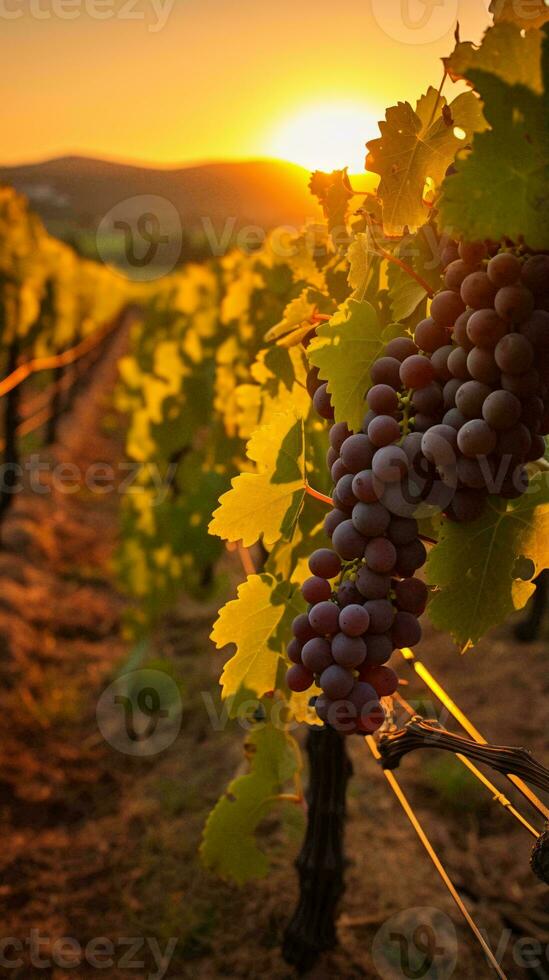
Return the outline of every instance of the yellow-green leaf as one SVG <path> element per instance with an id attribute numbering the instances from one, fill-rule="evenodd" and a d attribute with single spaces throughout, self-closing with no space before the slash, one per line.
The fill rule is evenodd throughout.
<path id="1" fill-rule="evenodd" d="M 220 498 L 220 506 L 214 513 L 209 529 L 210 533 L 232 542 L 242 540 L 245 546 L 251 545 L 261 538 L 268 545 L 291 535 L 303 504 L 305 492 L 305 470 L 303 421 L 293 413 L 279 414 L 268 424 L 260 427 L 252 436 L 247 447 L 247 457 L 257 464 L 255 473 L 243 473 L 233 479 L 231 489 Z"/>
<path id="2" fill-rule="evenodd" d="M 301 768 L 299 750 L 293 738 L 282 730 L 267 723 L 250 734 L 246 747 L 250 768 L 248 773 L 233 780 L 209 816 L 205 827 L 200 851 L 203 862 L 213 872 L 242 884 L 250 879 L 264 876 L 269 870 L 269 859 L 258 846 L 255 835 L 258 825 L 272 806 L 282 806 L 280 796 L 285 786 Z"/>

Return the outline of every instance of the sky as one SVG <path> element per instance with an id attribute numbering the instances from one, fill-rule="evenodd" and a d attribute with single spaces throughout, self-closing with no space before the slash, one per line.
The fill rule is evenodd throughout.
<path id="1" fill-rule="evenodd" d="M 403 99 L 414 101 L 430 83 L 438 88 L 442 76 L 441 57 L 452 49 L 455 24 L 459 18 L 462 39 L 479 40 L 489 21 L 488 0 L 325 0 L 131 0 L 0 0 L 0 63 L 4 81 L 1 163 L 18 163 L 74 153 L 162 165 L 261 157 L 279 157 L 308 166 L 356 166 L 364 156 L 364 141 L 378 134 L 376 120 L 383 117 L 385 107 Z M 446 82 L 445 94 L 452 96 L 452 82 Z"/>

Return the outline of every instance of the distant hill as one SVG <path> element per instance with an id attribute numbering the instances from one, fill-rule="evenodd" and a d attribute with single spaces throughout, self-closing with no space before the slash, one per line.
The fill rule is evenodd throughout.
<path id="1" fill-rule="evenodd" d="M 124 164 L 77 156 L 69 156 L 21 166 L 0 167 L 0 182 L 10 184 L 27 196 L 34 210 L 38 212 L 51 232 L 69 240 L 76 240 L 83 234 L 94 233 L 106 213 L 125 199 L 143 195 L 161 196 L 172 203 L 180 215 L 186 235 L 193 239 L 204 234 L 204 219 L 208 219 L 220 235 L 227 219 L 234 219 L 235 231 L 247 225 L 255 225 L 267 230 L 281 224 L 299 226 L 307 219 L 316 218 L 320 215 L 315 200 L 308 191 L 309 173 L 301 167 L 274 160 L 217 163 L 177 168 L 157 168 Z"/>

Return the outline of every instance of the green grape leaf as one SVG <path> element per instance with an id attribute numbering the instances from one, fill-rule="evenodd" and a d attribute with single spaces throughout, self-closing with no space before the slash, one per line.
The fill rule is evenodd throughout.
<path id="1" fill-rule="evenodd" d="M 365 396 L 371 385 L 370 372 L 371 366 L 389 340 L 404 333 L 404 328 L 396 324 L 382 329 L 375 310 L 369 303 L 351 300 L 329 320 L 317 329 L 317 335 L 308 348 L 309 362 L 319 369 L 320 379 L 328 381 L 328 388 L 334 408 L 336 421 L 345 421 L 353 431 L 360 431 L 365 411 Z"/>
<path id="2" fill-rule="evenodd" d="M 260 696 L 275 689 L 277 672 L 285 638 L 279 632 L 280 625 L 294 602 L 295 587 L 279 580 L 268 574 L 250 576 L 238 588 L 237 598 L 228 602 L 221 610 L 212 630 L 211 639 L 218 649 L 231 644 L 236 644 L 236 653 L 225 665 L 221 679 L 223 699 L 237 693 L 242 686 Z"/>
<path id="3" fill-rule="evenodd" d="M 506 506 L 499 498 L 490 498 L 484 515 L 471 524 L 458 524 L 445 520 L 441 524 L 439 542 L 430 553 L 426 570 L 427 582 L 438 589 L 429 604 L 429 616 L 435 627 L 451 634 L 464 650 L 470 647 L 490 628 L 505 621 L 510 614 L 525 605 L 535 588 L 532 579 L 544 568 L 549 567 L 549 480 L 546 473 L 533 478 L 528 494 Z M 525 558 L 531 565 L 528 580 L 517 578 L 517 563 Z"/>
<path id="4" fill-rule="evenodd" d="M 319 171 L 315 171 L 310 178 L 309 187 L 312 194 L 317 197 L 323 210 L 330 232 L 345 229 L 350 202 L 354 195 L 346 169 L 326 173 Z"/>
<path id="5" fill-rule="evenodd" d="M 428 181 L 437 186 L 441 183 L 447 168 L 454 159 L 456 152 L 473 133 L 485 127 L 479 100 L 470 91 L 459 96 L 449 105 L 432 87 L 419 99 L 415 111 L 408 102 L 400 102 L 386 111 L 386 120 L 379 123 L 381 137 L 368 143 L 367 169 L 380 175 L 378 194 L 383 204 L 383 222 L 385 234 L 400 237 L 406 225 L 411 232 L 424 223 L 428 210 L 424 202 L 424 188 Z"/>
<path id="6" fill-rule="evenodd" d="M 509 85 L 522 84 L 539 93 L 543 92 L 543 84 L 541 72 L 541 54 L 542 34 L 536 31 L 528 32 L 523 36 L 518 26 L 509 22 L 503 22 L 487 30 L 479 48 L 468 42 L 458 42 L 452 54 L 442 60 L 452 80 L 464 79 L 469 80 L 470 69 L 479 69 L 493 74 Z"/>
<path id="7" fill-rule="evenodd" d="M 241 540 L 246 547 L 262 538 L 267 546 L 282 538 L 290 537 L 302 507 L 306 489 L 303 420 L 292 414 L 279 414 L 272 422 L 259 428 L 252 436 L 247 447 L 248 458 L 257 464 L 256 473 L 243 473 L 233 479 L 231 489 L 220 498 L 220 505 L 214 513 L 209 528 L 210 533 L 232 542 Z"/>
<path id="8" fill-rule="evenodd" d="M 509 21 L 517 25 L 523 30 L 528 31 L 541 27 L 549 20 L 549 10 L 545 0 L 528 0 L 528 2 L 518 3 L 514 0 L 491 0 L 489 11 L 493 14 L 495 24 Z"/>
<path id="9" fill-rule="evenodd" d="M 242 884 L 248 880 L 266 875 L 269 869 L 269 859 L 258 846 L 255 835 L 258 826 L 270 809 L 275 805 L 280 806 L 280 796 L 288 782 L 300 771 L 301 765 L 298 746 L 291 736 L 270 724 L 265 724 L 253 731 L 248 737 L 246 749 L 250 769 L 248 773 L 233 780 L 210 814 L 207 820 L 200 849 L 201 858 L 206 867 L 220 876 Z"/>
<path id="10" fill-rule="evenodd" d="M 490 238 L 497 241 L 505 236 L 517 242 L 523 241 L 532 248 L 542 250 L 549 246 L 549 129 L 546 122 L 546 99 L 523 85 L 509 85 L 490 73 L 472 69 L 469 76 L 482 97 L 486 117 L 492 128 L 488 132 L 476 133 L 471 150 L 456 161 L 457 172 L 444 180 L 439 207 L 440 225 L 471 240 Z M 549 57 L 546 57 L 546 71 L 549 71 Z"/>

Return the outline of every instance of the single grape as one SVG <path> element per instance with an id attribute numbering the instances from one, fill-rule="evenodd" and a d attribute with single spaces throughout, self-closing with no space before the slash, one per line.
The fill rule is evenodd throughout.
<path id="1" fill-rule="evenodd" d="M 343 667 L 336 664 L 333 664 L 325 669 L 320 676 L 320 686 L 329 699 L 334 701 L 344 698 L 348 696 L 354 684 L 354 678 L 351 672 Z"/>
<path id="2" fill-rule="evenodd" d="M 398 610 L 414 614 L 416 616 L 420 616 L 425 610 L 429 595 L 428 589 L 424 582 L 417 578 L 409 578 L 395 583 L 394 588 L 396 605 Z"/>
<path id="3" fill-rule="evenodd" d="M 446 288 L 455 291 L 459 291 L 464 279 L 474 270 L 471 266 L 467 264 L 461 259 L 457 259 L 446 267 L 444 282 Z"/>
<path id="4" fill-rule="evenodd" d="M 546 291 L 549 280 L 549 255 L 545 254 L 538 254 L 530 257 L 525 261 L 521 271 L 521 282 L 536 295 Z"/>
<path id="5" fill-rule="evenodd" d="M 367 631 L 370 623 L 370 619 L 368 611 L 364 605 L 354 603 L 347 606 L 340 612 L 339 619 L 339 627 L 342 633 L 348 636 L 353 637 L 360 636 Z"/>
<path id="6" fill-rule="evenodd" d="M 361 664 L 365 659 L 366 655 L 366 644 L 360 636 L 349 636 L 342 632 L 338 632 L 334 637 L 332 641 L 332 654 L 334 661 L 342 667 L 355 668 Z"/>
<path id="7" fill-rule="evenodd" d="M 321 721 L 327 724 L 329 720 L 329 714 L 332 703 L 323 693 L 316 698 L 314 706 L 316 712 Z"/>
<path id="8" fill-rule="evenodd" d="M 313 576 L 304 581 L 302 588 L 302 593 L 307 603 L 318 603 L 327 600 L 331 597 L 331 586 L 325 579 L 318 576 Z"/>
<path id="9" fill-rule="evenodd" d="M 546 448 L 545 441 L 541 435 L 533 435 L 531 447 L 526 455 L 525 462 L 536 461 L 544 456 Z"/>
<path id="10" fill-rule="evenodd" d="M 463 454 L 468 457 L 475 457 L 481 455 L 488 455 L 493 452 L 497 444 L 497 436 L 495 431 L 483 420 L 475 419 L 466 423 L 459 431 L 457 437 L 458 447 Z"/>
<path id="11" fill-rule="evenodd" d="M 469 337 L 467 331 L 467 325 L 474 311 L 472 310 L 466 310 L 458 317 L 454 326 L 453 335 L 453 339 L 455 344 L 463 347 L 466 351 L 470 351 L 474 346 Z"/>
<path id="12" fill-rule="evenodd" d="M 434 321 L 432 317 L 420 321 L 415 330 L 414 337 L 415 343 L 419 349 L 429 353 L 433 352 L 446 344 L 448 339 L 447 330 L 442 326 Z"/>
<path id="13" fill-rule="evenodd" d="M 295 664 L 301 664 L 302 662 L 301 658 L 302 646 L 300 642 L 299 642 L 294 636 L 288 645 L 287 650 L 287 654 L 290 661 Z"/>
<path id="14" fill-rule="evenodd" d="M 379 666 L 386 663 L 390 658 L 395 646 L 392 639 L 391 633 L 375 635 L 367 636 L 367 657 L 364 666 Z"/>
<path id="15" fill-rule="evenodd" d="M 365 537 L 376 537 L 383 534 L 388 527 L 390 520 L 390 514 L 384 506 L 380 502 L 370 503 L 359 502 L 354 507 L 352 513 L 352 521 L 355 528 Z"/>
<path id="16" fill-rule="evenodd" d="M 334 485 L 337 485 L 338 481 L 349 472 L 341 459 L 342 458 L 338 458 L 332 466 L 330 471 L 332 480 L 334 483 Z"/>
<path id="17" fill-rule="evenodd" d="M 437 416 L 429 415 L 425 415 L 419 412 L 414 417 L 413 422 L 416 432 L 423 433 L 427 432 L 431 428 L 439 422 Z"/>
<path id="18" fill-rule="evenodd" d="M 353 604 L 361 604 L 363 598 L 356 586 L 349 578 L 340 584 L 337 593 L 337 600 L 338 604 L 341 609 Z"/>
<path id="19" fill-rule="evenodd" d="M 448 516 L 459 522 L 468 522 L 473 521 L 479 518 L 484 510 L 486 495 L 481 490 L 465 489 L 458 489 L 455 494 L 450 507 L 447 512 Z"/>
<path id="20" fill-rule="evenodd" d="M 370 422 L 374 420 L 377 416 L 376 412 L 371 409 L 369 409 L 365 415 L 363 419 L 362 425 L 361 429 L 363 433 L 367 433 Z"/>
<path id="21" fill-rule="evenodd" d="M 422 455 L 421 447 L 422 437 L 421 433 L 409 433 L 404 439 L 401 447 L 404 451 L 408 459 L 409 468 L 414 468 L 415 463 Z"/>
<path id="22" fill-rule="evenodd" d="M 421 499 L 421 488 L 417 481 L 419 479 L 410 475 L 408 479 L 399 484 L 395 483 L 387 485 L 382 498 L 382 502 L 392 515 L 402 517 L 413 518 Z"/>
<path id="23" fill-rule="evenodd" d="M 335 449 L 339 454 L 343 442 L 352 434 L 348 428 L 346 423 L 340 422 L 333 425 L 330 430 L 329 437 L 331 447 Z"/>
<path id="24" fill-rule="evenodd" d="M 332 579 L 340 573 L 341 569 L 341 561 L 335 552 L 328 548 L 321 548 L 313 552 L 309 559 L 309 568 L 312 574 L 327 579 Z"/>
<path id="25" fill-rule="evenodd" d="M 334 410 L 332 406 L 330 396 L 327 391 L 327 384 L 323 383 L 315 392 L 313 400 L 313 405 L 314 409 L 320 417 L 331 422 L 334 418 Z"/>
<path id="26" fill-rule="evenodd" d="M 469 353 L 467 359 L 467 368 L 473 380 L 482 384 L 490 386 L 498 383 L 500 375 L 500 370 L 496 362 L 493 350 L 489 348 L 473 347 Z M 501 343 L 507 339 L 505 337 L 498 343 Z"/>
<path id="27" fill-rule="evenodd" d="M 340 557 L 345 561 L 350 561 L 363 556 L 365 543 L 363 535 L 358 532 L 353 524 L 352 520 L 344 520 L 334 531 L 332 537 L 332 543 L 334 548 Z"/>
<path id="28" fill-rule="evenodd" d="M 397 674 L 390 668 L 382 666 L 375 667 L 365 664 L 360 671 L 360 680 L 369 684 L 373 687 L 379 697 L 387 697 L 393 695 L 398 688 L 399 682 Z"/>
<path id="29" fill-rule="evenodd" d="M 434 352 L 431 358 L 431 363 L 436 377 L 441 383 L 445 383 L 450 380 L 453 376 L 448 364 L 449 358 L 454 348 L 450 345 L 447 345 Z"/>
<path id="30" fill-rule="evenodd" d="M 331 538 L 336 528 L 344 521 L 348 519 L 348 514 L 338 509 L 334 509 L 325 517 L 323 526 L 326 534 L 329 538 Z"/>
<path id="31" fill-rule="evenodd" d="M 514 284 L 518 280 L 521 270 L 521 264 L 518 258 L 512 254 L 507 252 L 500 252 L 488 261 L 487 271 L 488 279 L 498 288 Z"/>
<path id="32" fill-rule="evenodd" d="M 391 579 L 389 575 L 376 573 L 366 566 L 362 566 L 358 571 L 356 581 L 356 586 L 360 594 L 367 599 L 381 599 L 386 598 L 391 587 Z"/>
<path id="33" fill-rule="evenodd" d="M 527 337 L 519 333 L 510 333 L 503 337 L 498 343 L 495 349 L 495 360 L 498 367 L 502 372 L 510 375 L 523 374 L 531 368 L 534 362 L 535 354 L 532 344 Z"/>
<path id="34" fill-rule="evenodd" d="M 411 543 L 417 537 L 418 531 L 418 525 L 415 519 L 392 516 L 387 532 L 387 536 L 392 543 L 397 547 Z"/>
<path id="35" fill-rule="evenodd" d="M 496 295 L 494 303 L 495 309 L 498 314 L 503 320 L 515 323 L 520 323 L 526 320 L 530 316 L 534 309 L 534 297 L 531 291 L 521 284 L 515 284 L 517 285 L 505 286 L 499 289 Z"/>
<path id="36" fill-rule="evenodd" d="M 412 404 L 415 412 L 427 415 L 432 415 L 438 411 L 443 403 L 443 396 L 441 384 L 433 382 L 424 388 L 414 390 L 412 400 Z"/>
<path id="37" fill-rule="evenodd" d="M 294 636 L 302 646 L 309 640 L 315 637 L 316 633 L 311 626 L 309 621 L 308 614 L 304 613 L 298 615 L 294 620 L 292 624 L 292 631 Z"/>
<path id="38" fill-rule="evenodd" d="M 304 692 L 313 685 L 314 678 L 311 672 L 301 665 L 296 664 L 289 668 L 286 674 L 286 682 L 289 689 L 295 692 Z"/>
<path id="39" fill-rule="evenodd" d="M 396 614 L 394 623 L 391 632 L 391 636 L 396 648 L 413 647 L 421 640 L 422 630 L 419 621 L 411 612 L 400 611 Z"/>
<path id="40" fill-rule="evenodd" d="M 375 361 L 371 369 L 370 374 L 373 385 L 381 384 L 385 384 L 397 390 L 401 388 L 400 373 L 400 361 L 394 357 L 390 356 L 384 356 Z"/>
<path id="41" fill-rule="evenodd" d="M 541 380 L 537 368 L 530 368 L 528 371 L 520 374 L 513 374 L 503 373 L 501 376 L 501 385 L 503 389 L 510 392 L 520 398 L 527 398 L 539 394 Z"/>
<path id="42" fill-rule="evenodd" d="M 322 636 L 316 636 L 303 645 L 301 655 L 302 661 L 307 670 L 314 674 L 320 673 L 333 663 L 331 644 L 329 640 Z"/>
<path id="43" fill-rule="evenodd" d="M 359 721 L 359 713 L 356 707 L 347 698 L 343 700 L 329 701 L 329 706 L 327 716 L 327 723 L 337 732 L 341 735 L 350 735 L 357 732 Z"/>
<path id="44" fill-rule="evenodd" d="M 334 634 L 338 631 L 339 607 L 330 601 L 326 601 L 315 604 L 309 613 L 309 621 L 313 629 L 321 636 Z"/>
<path id="45" fill-rule="evenodd" d="M 487 248 L 485 242 L 467 242 L 463 241 L 459 243 L 458 251 L 460 256 L 463 261 L 470 265 L 474 266 L 478 266 L 487 253 Z"/>
<path id="46" fill-rule="evenodd" d="M 402 383 L 406 388 L 413 389 L 426 387 L 435 379 L 435 371 L 431 362 L 427 357 L 420 355 L 412 355 L 403 362 L 400 367 L 400 378 Z"/>
<path id="47" fill-rule="evenodd" d="M 522 322 L 519 326 L 519 331 L 532 345 L 539 355 L 547 351 L 547 347 L 549 332 L 549 312 L 539 309 L 535 309 L 529 318 Z"/>
<path id="48" fill-rule="evenodd" d="M 374 475 L 373 470 L 367 469 L 361 471 L 354 476 L 352 485 L 353 493 L 358 500 L 367 503 L 374 503 L 378 501 L 383 492 L 383 487 Z"/>
<path id="49" fill-rule="evenodd" d="M 406 454 L 403 449 L 397 446 L 392 445 L 378 449 L 374 456 L 372 464 L 372 469 L 375 477 L 382 483 L 388 483 L 399 482 L 408 470 L 408 459 Z"/>
<path id="50" fill-rule="evenodd" d="M 482 415 L 485 421 L 495 430 L 500 431 L 509 429 L 519 421 L 521 414 L 522 408 L 520 400 L 513 394 L 505 390 L 500 390 L 495 391 L 488 395 L 483 404 L 482 409 Z"/>
<path id="51" fill-rule="evenodd" d="M 395 565 L 397 554 L 395 547 L 388 539 L 380 537 L 371 539 L 366 546 L 364 554 L 369 568 L 373 571 L 382 574 L 391 572 Z"/>
<path id="52" fill-rule="evenodd" d="M 396 359 L 400 362 L 404 361 L 407 357 L 417 353 L 417 347 L 410 337 L 397 337 L 388 343 L 384 350 L 384 356 Z"/>
<path id="53" fill-rule="evenodd" d="M 339 460 L 339 456 L 337 452 L 331 447 L 327 450 L 326 459 L 326 466 L 328 470 L 331 470 L 335 462 Z"/>
<path id="54" fill-rule="evenodd" d="M 423 566 L 427 559 L 427 554 L 424 546 L 420 540 L 416 540 L 407 545 L 402 546 L 397 549 L 397 558 L 395 570 L 398 575 L 403 578 L 409 578 L 413 576 L 417 570 Z"/>
<path id="55" fill-rule="evenodd" d="M 466 487 L 472 489 L 488 489 L 488 482 L 493 479 L 492 470 L 488 458 L 480 456 L 475 459 L 472 458 L 460 457 L 457 464 L 457 473 L 459 481 Z"/>
<path id="56" fill-rule="evenodd" d="M 387 414 L 390 415 L 397 411 L 399 407 L 399 402 L 397 393 L 391 386 L 381 384 L 371 387 L 367 394 L 367 401 L 371 410 L 378 414 L 383 415 Z"/>
<path id="57" fill-rule="evenodd" d="M 389 600 L 385 599 L 377 599 L 375 600 L 368 600 L 365 604 L 365 608 L 369 615 L 369 636 L 372 634 L 385 634 L 391 627 L 395 617 L 395 608 Z"/>
<path id="58" fill-rule="evenodd" d="M 319 369 L 315 367 L 312 367 L 307 374 L 306 382 L 306 386 L 309 396 L 313 399 L 316 392 L 323 382 L 319 378 Z"/>
<path id="59" fill-rule="evenodd" d="M 356 499 L 352 489 L 353 479 L 353 474 L 346 474 L 340 478 L 336 485 L 333 495 L 334 504 L 341 509 L 348 507 L 352 508 L 356 504 Z"/>
<path id="60" fill-rule="evenodd" d="M 470 318 L 467 327 L 467 333 L 471 341 L 475 346 L 485 348 L 494 348 L 505 335 L 508 331 L 508 326 L 493 308 L 486 309 L 482 308 L 475 311 Z"/>
<path id="61" fill-rule="evenodd" d="M 442 424 L 450 426 L 456 430 L 456 432 L 466 423 L 467 419 L 457 408 L 452 408 L 447 411 L 443 417 Z"/>
<path id="62" fill-rule="evenodd" d="M 364 469 L 370 468 L 373 457 L 374 448 L 366 434 L 358 433 L 348 437 L 343 443 L 340 451 L 342 460 L 349 472 L 355 474 Z"/>
<path id="63" fill-rule="evenodd" d="M 455 428 L 441 424 L 433 427 L 424 433 L 422 440 L 422 451 L 426 459 L 438 466 L 446 466 L 455 464 L 456 458 L 457 435 Z"/>
<path id="64" fill-rule="evenodd" d="M 461 387 L 456 396 L 456 406 L 460 412 L 469 419 L 480 418 L 482 413 L 483 405 L 491 393 L 491 388 L 475 380 L 464 383 Z"/>
<path id="65" fill-rule="evenodd" d="M 443 391 L 443 406 L 445 410 L 448 410 L 455 407 L 456 402 L 455 401 L 457 393 L 461 386 L 461 380 L 457 378 L 453 378 L 445 383 Z"/>
<path id="66" fill-rule="evenodd" d="M 460 295 L 464 305 L 471 307 L 476 310 L 487 308 L 493 305 L 497 290 L 484 271 L 477 271 L 468 275 L 464 280 L 461 286 Z"/>
<path id="67" fill-rule="evenodd" d="M 443 328 L 449 329 L 453 328 L 456 320 L 464 310 L 466 305 L 459 293 L 452 290 L 443 290 L 435 295 L 431 304 L 430 315 L 437 324 Z"/>
<path id="68" fill-rule="evenodd" d="M 527 427 L 523 423 L 519 423 L 506 431 L 500 432 L 498 438 L 497 451 L 500 456 L 508 456 L 521 458 L 525 458 L 530 451 L 532 444 L 532 437 Z"/>
<path id="69" fill-rule="evenodd" d="M 444 269 L 459 258 L 458 246 L 457 242 L 449 239 L 447 243 L 443 245 L 441 253 L 440 263 Z M 442 239 L 440 244 L 442 247 Z"/>
<path id="70" fill-rule="evenodd" d="M 379 415 L 371 421 L 368 427 L 368 437 L 373 446 L 377 448 L 387 446 L 394 442 L 400 438 L 400 425 L 395 419 L 388 415 Z"/>
<path id="71" fill-rule="evenodd" d="M 462 348 L 458 347 L 458 348 L 453 349 L 448 358 L 447 365 L 450 376 L 465 381 L 470 379 L 467 363 L 468 353 Z"/>

